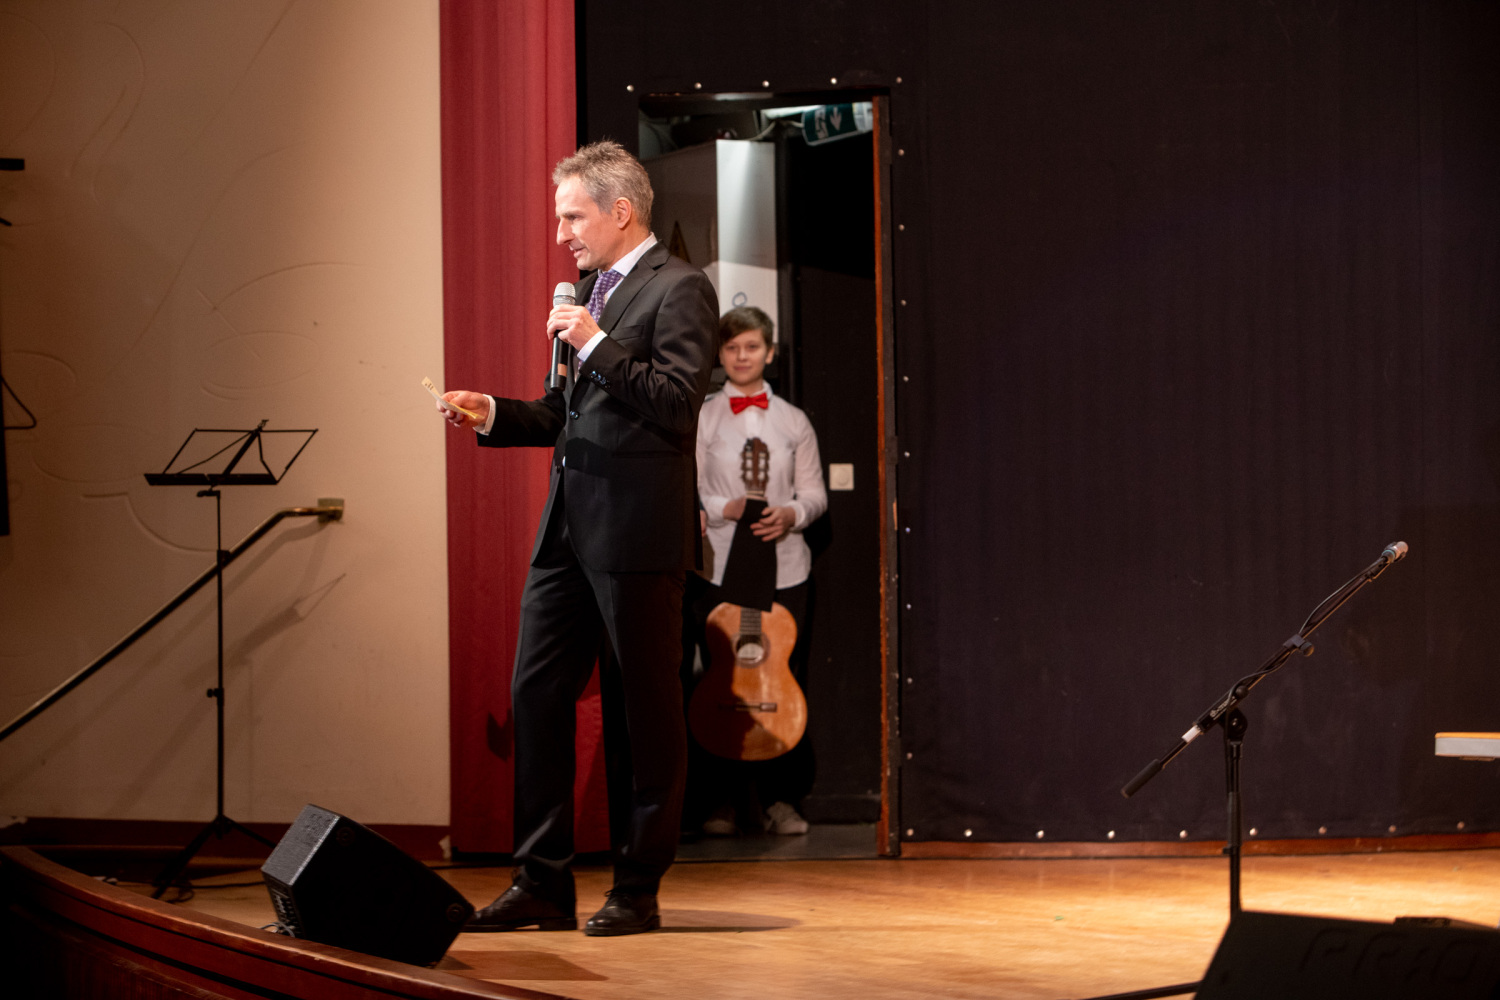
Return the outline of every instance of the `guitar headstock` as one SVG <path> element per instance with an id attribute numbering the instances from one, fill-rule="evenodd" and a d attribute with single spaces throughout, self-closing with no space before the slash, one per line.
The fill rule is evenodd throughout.
<path id="1" fill-rule="evenodd" d="M 765 500 L 765 489 L 769 476 L 769 449 L 761 439 L 753 437 L 746 440 L 741 457 L 742 477 L 749 499 Z"/>

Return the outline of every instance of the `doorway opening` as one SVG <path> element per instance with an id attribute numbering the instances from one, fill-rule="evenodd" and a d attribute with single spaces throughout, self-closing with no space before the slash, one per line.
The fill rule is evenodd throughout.
<path id="1" fill-rule="evenodd" d="M 807 95 L 653 95 L 641 100 L 639 151 L 657 192 L 652 227 L 669 249 L 707 271 L 719 291 L 721 313 L 742 304 L 762 308 L 776 323 L 776 356 L 764 375 L 774 394 L 803 409 L 817 434 L 828 510 L 803 530 L 813 556 L 805 630 L 807 733 L 815 763 L 812 789 L 798 805 L 811 826 L 805 837 L 753 833 L 754 803 L 740 803 L 738 836 L 703 836 L 689 788 L 689 822 L 680 860 L 727 860 L 769 857 L 866 857 L 896 852 L 895 688 L 893 470 L 895 462 L 888 240 L 888 151 L 882 148 L 887 101 L 877 92 Z M 723 369 L 715 366 L 715 387 L 725 380 Z"/>

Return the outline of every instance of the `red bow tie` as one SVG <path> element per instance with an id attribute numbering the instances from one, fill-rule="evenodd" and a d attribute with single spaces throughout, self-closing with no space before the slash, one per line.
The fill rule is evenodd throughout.
<path id="1" fill-rule="evenodd" d="M 753 396 L 732 396 L 728 399 L 733 414 L 738 414 L 752 406 L 768 410 L 768 397 L 764 391 Z"/>

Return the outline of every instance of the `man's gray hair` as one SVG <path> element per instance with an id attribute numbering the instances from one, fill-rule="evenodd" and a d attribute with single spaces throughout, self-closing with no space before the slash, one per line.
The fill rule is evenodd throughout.
<path id="1" fill-rule="evenodd" d="M 648 173 L 638 160 L 616 142 L 605 140 L 586 145 L 558 163 L 552 174 L 553 183 L 557 186 L 570 177 L 578 178 L 585 192 L 604 213 L 610 213 L 615 200 L 623 197 L 630 202 L 636 216 L 647 231 L 651 228 L 653 193 Z"/>

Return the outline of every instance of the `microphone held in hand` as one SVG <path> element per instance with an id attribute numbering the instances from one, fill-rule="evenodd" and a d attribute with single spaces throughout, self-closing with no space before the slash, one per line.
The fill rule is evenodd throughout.
<path id="1" fill-rule="evenodd" d="M 561 389 L 565 386 L 568 344 L 558 336 L 553 336 L 551 362 L 547 384 L 549 389 Z M 577 305 L 573 283 L 559 282 L 555 288 L 552 302 L 554 308 L 565 305 Z"/>

